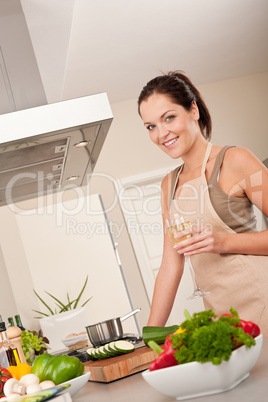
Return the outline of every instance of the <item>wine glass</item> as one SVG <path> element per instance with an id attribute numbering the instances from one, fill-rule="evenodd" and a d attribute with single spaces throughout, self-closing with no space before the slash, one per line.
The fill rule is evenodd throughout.
<path id="1" fill-rule="evenodd" d="M 178 243 L 191 237 L 191 233 L 180 238 L 176 238 L 176 234 L 184 230 L 191 228 L 191 222 L 184 219 L 182 215 L 176 214 L 170 214 L 170 218 L 166 219 L 166 223 L 169 236 L 171 241 L 174 245 Z M 194 270 L 192 266 L 190 257 L 185 255 L 185 264 L 187 261 L 190 271 L 191 275 L 194 285 L 194 290 L 192 294 L 186 299 L 195 299 L 195 298 L 207 296 L 211 292 L 205 292 L 200 289 L 197 282 Z"/>

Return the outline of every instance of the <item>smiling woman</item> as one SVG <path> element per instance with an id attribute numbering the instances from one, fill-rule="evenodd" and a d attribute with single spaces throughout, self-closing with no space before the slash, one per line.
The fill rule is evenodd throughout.
<path id="1" fill-rule="evenodd" d="M 141 108 L 141 114 L 144 114 L 146 120 L 145 125 L 150 135 L 151 140 L 172 158 L 176 159 L 180 156 L 177 152 L 179 144 L 186 140 L 190 141 L 193 135 L 198 133 L 197 127 L 198 127 L 197 123 L 199 119 L 199 111 L 196 102 L 193 102 L 190 111 L 186 110 L 183 106 L 174 104 L 170 99 L 159 94 L 153 94 L 148 100 L 142 103 Z M 163 109 L 165 111 L 162 115 Z"/>
<path id="2" fill-rule="evenodd" d="M 182 216 L 192 224 L 192 229 L 185 230 L 177 236 L 178 242 L 172 246 L 166 229 L 164 235 L 164 245 L 162 262 L 156 279 L 151 312 L 148 325 L 165 325 L 173 305 L 176 293 L 181 280 L 184 266 L 184 256 L 191 256 L 198 282 L 203 290 L 211 293 L 204 298 L 205 309 L 212 308 L 218 316 L 229 310 L 231 305 L 235 307 L 242 318 L 257 322 L 261 327 L 263 335 L 268 336 L 268 300 L 266 291 L 268 283 L 268 252 L 267 248 L 268 230 L 257 232 L 252 203 L 268 217 L 268 169 L 246 148 L 216 146 L 209 142 L 212 126 L 209 112 L 200 94 L 187 76 L 179 72 L 172 72 L 165 75 L 154 78 L 143 89 L 138 100 L 139 112 L 153 142 L 173 159 L 182 158 L 183 164 L 167 175 L 162 182 L 162 209 L 164 226 L 172 211 L 177 214 L 178 220 Z"/>

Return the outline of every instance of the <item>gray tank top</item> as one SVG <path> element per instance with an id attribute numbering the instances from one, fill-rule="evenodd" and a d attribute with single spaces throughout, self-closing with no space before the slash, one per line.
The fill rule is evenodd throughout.
<path id="1" fill-rule="evenodd" d="M 212 205 L 218 215 L 224 223 L 237 233 L 256 232 L 256 219 L 251 201 L 247 198 L 239 198 L 230 196 L 223 191 L 219 185 L 218 180 L 220 169 L 222 165 L 225 153 L 232 146 L 226 146 L 221 149 L 216 158 L 212 172 L 208 182 L 209 194 Z M 176 179 L 182 166 L 180 166 L 174 170 L 172 178 L 170 198 L 173 198 L 177 181 Z"/>

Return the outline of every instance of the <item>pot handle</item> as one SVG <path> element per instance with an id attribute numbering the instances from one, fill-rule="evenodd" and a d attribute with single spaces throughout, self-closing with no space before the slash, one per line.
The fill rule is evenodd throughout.
<path id="1" fill-rule="evenodd" d="M 122 321 L 130 317 L 135 314 L 141 310 L 141 308 L 139 308 L 129 313 L 122 317 L 120 317 L 120 321 Z"/>

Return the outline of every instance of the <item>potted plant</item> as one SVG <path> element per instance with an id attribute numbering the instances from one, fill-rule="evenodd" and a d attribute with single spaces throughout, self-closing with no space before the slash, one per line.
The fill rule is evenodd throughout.
<path id="1" fill-rule="evenodd" d="M 70 298 L 69 294 L 67 292 L 67 303 L 64 303 L 50 293 L 46 291 L 47 294 L 56 301 L 56 306 L 54 312 L 53 310 L 40 296 L 34 289 L 35 294 L 48 310 L 50 314 L 42 312 L 36 310 L 32 310 L 46 317 L 50 316 L 48 315 L 53 315 L 63 313 L 77 308 L 79 302 L 86 287 L 88 280 L 88 276 L 87 276 L 84 284 L 79 294 L 75 299 L 71 301 Z M 91 299 L 91 297 L 85 301 L 82 305 L 81 307 L 84 307 Z M 39 319 L 43 317 L 33 317 Z M 57 308 L 59 308 L 59 311 L 57 311 Z"/>
<path id="2" fill-rule="evenodd" d="M 84 292 L 88 281 L 88 277 L 87 275 L 84 285 L 76 298 L 71 299 L 67 292 L 67 302 L 65 303 L 47 291 L 45 292 L 54 300 L 56 304 L 54 308 L 51 308 L 34 289 L 34 292 L 38 298 L 46 308 L 48 312 L 33 310 L 42 316 L 34 317 L 40 320 L 39 321 L 42 332 L 47 339 L 48 337 L 51 351 L 50 353 L 61 350 L 64 348 L 63 340 L 73 334 L 74 336 L 79 333 L 84 333 L 86 336 L 86 331 L 85 327 L 89 324 L 89 320 L 85 305 L 90 301 L 92 297 L 88 298 L 79 308 L 79 303 Z"/>

